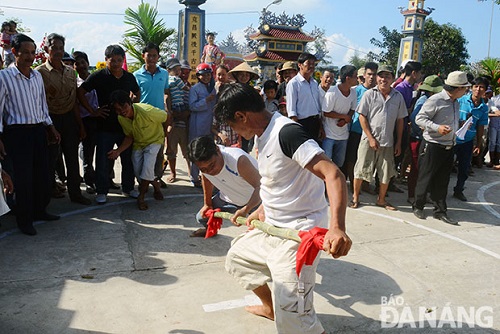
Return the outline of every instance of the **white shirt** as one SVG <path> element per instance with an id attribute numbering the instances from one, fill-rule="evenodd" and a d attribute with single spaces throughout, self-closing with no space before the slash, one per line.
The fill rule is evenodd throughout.
<path id="1" fill-rule="evenodd" d="M 348 114 L 350 110 L 355 110 L 357 103 L 357 96 L 355 88 L 351 88 L 348 97 L 344 96 L 337 85 L 327 92 L 326 91 L 325 97 L 322 102 L 322 107 L 323 113 L 335 112 L 341 114 Z M 337 126 L 339 119 L 335 119 L 326 117 L 323 117 L 323 125 L 326 137 L 335 140 L 347 140 L 349 136 L 349 128 L 347 123 L 341 127 Z"/>
<path id="2" fill-rule="evenodd" d="M 246 156 L 257 170 L 258 166 L 257 161 L 251 156 L 239 148 L 226 147 L 219 145 L 220 150 L 224 161 L 224 165 L 219 174 L 215 175 L 214 176 L 202 173 L 220 192 L 220 198 L 225 201 L 241 207 L 247 204 L 251 197 L 254 191 L 254 187 L 247 182 L 240 174 L 237 166 L 239 158 L 242 156 Z"/>

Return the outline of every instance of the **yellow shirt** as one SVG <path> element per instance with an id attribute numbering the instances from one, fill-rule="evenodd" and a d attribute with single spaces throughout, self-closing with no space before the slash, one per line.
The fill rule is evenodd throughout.
<path id="1" fill-rule="evenodd" d="M 163 144 L 165 136 L 164 136 L 163 124 L 167 119 L 167 114 L 165 111 L 144 103 L 136 103 L 132 104 L 134 111 L 134 118 L 131 119 L 118 115 L 118 120 L 125 134 L 126 135 L 134 138 L 133 146 L 133 150 L 140 150 L 151 144 Z"/>
<path id="2" fill-rule="evenodd" d="M 55 70 L 53 66 L 47 60 L 45 63 L 37 67 L 36 70 L 42 75 L 49 113 L 62 115 L 72 111 L 75 105 L 76 101 L 77 77 L 75 71 L 71 67 L 64 65 L 62 72 Z"/>

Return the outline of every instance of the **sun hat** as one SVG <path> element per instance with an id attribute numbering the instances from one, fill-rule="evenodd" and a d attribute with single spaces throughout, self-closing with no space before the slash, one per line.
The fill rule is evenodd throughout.
<path id="1" fill-rule="evenodd" d="M 357 76 L 359 77 L 363 77 L 364 76 L 365 68 L 366 67 L 361 67 L 357 72 Z"/>
<path id="2" fill-rule="evenodd" d="M 381 73 L 382 72 L 388 72 L 392 74 L 394 77 L 394 71 L 392 67 L 392 66 L 385 64 L 379 66 L 377 71 L 377 75 Z"/>
<path id="3" fill-rule="evenodd" d="M 418 88 L 420 90 L 427 91 L 435 93 L 438 93 L 442 91 L 443 87 L 443 83 L 439 76 L 435 75 L 430 75 L 425 78 L 423 82 Z"/>
<path id="4" fill-rule="evenodd" d="M 259 78 L 259 74 L 253 69 L 245 62 L 243 62 L 228 72 L 229 73 L 234 76 L 235 76 L 235 72 L 249 72 L 251 77 L 250 80 L 255 80 Z"/>
<path id="5" fill-rule="evenodd" d="M 298 69 L 296 63 L 292 61 L 288 61 L 284 63 L 282 68 L 279 70 L 279 74 L 281 74 L 286 70 L 294 70 L 298 72 Z"/>
<path id="6" fill-rule="evenodd" d="M 469 87 L 472 85 L 468 82 L 467 78 L 467 74 L 465 72 L 459 71 L 456 71 L 449 73 L 447 79 L 445 80 L 445 84 L 449 86 L 456 87 Z"/>

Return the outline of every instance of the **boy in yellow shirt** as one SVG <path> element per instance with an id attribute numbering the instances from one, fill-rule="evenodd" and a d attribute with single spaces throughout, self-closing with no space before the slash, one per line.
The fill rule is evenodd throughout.
<path id="1" fill-rule="evenodd" d="M 149 205 L 143 200 L 150 183 L 154 189 L 154 198 L 157 200 L 163 200 L 159 182 L 155 179 L 154 168 L 157 154 L 164 140 L 163 124 L 167 119 L 167 114 L 165 111 L 144 103 L 132 103 L 128 93 L 121 90 L 115 90 L 110 97 L 110 106 L 118 115 L 118 120 L 126 136 L 123 142 L 117 149 L 111 150 L 108 154 L 109 159 L 116 159 L 122 152 L 133 144 L 132 161 L 135 175 L 139 180 L 139 195 L 137 199 L 138 208 L 141 210 L 147 210 Z"/>

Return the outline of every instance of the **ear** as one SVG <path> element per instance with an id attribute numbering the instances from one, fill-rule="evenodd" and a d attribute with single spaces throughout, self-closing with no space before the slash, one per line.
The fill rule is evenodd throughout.
<path id="1" fill-rule="evenodd" d="M 234 118 L 236 122 L 241 122 L 245 123 L 247 121 L 247 117 L 246 112 L 238 111 L 236 111 L 234 115 Z"/>

